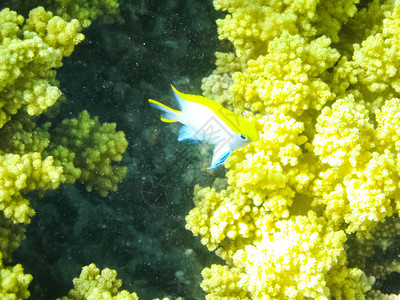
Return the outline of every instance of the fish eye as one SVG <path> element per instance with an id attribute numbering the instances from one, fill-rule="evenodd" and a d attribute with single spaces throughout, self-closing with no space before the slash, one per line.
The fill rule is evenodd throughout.
<path id="1" fill-rule="evenodd" d="M 249 140 L 248 139 L 246 136 L 240 133 L 241 134 L 239 134 L 241 139 L 245 141 Z"/>

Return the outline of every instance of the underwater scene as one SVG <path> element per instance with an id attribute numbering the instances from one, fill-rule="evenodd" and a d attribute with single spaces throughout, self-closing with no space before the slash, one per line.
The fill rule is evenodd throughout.
<path id="1" fill-rule="evenodd" d="M 0 299 L 117 299 L 121 300 L 148 299 L 210 299 L 400 299 L 400 48 L 400 1 L 396 0 L 212 0 L 2 0 L 0 4 L 0 267 Z"/>

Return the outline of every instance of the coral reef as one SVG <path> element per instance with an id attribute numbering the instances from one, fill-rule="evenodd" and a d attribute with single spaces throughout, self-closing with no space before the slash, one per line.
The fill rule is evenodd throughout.
<path id="1" fill-rule="evenodd" d="M 88 191 L 96 190 L 101 196 L 106 197 L 110 191 L 116 191 L 118 185 L 126 175 L 127 167 L 115 166 L 111 164 L 114 162 L 120 162 L 128 144 L 125 137 L 125 134 L 121 131 L 116 132 L 116 123 L 105 123 L 101 124 L 96 117 L 92 119 L 86 110 L 79 114 L 78 118 L 68 119 L 64 119 L 60 125 L 52 131 L 52 135 L 55 142 L 54 149 L 48 151 L 55 160 L 55 165 L 59 166 L 63 166 L 64 174 L 69 178 L 68 182 L 74 182 L 76 179 L 85 185 Z M 51 144 L 48 149 L 53 149 Z"/>
<path id="2" fill-rule="evenodd" d="M 48 8 L 63 19 L 66 20 L 76 19 L 81 23 L 83 27 L 89 27 L 92 21 L 100 17 L 107 21 L 111 21 L 115 19 L 119 19 L 119 7 L 118 0 L 96 0 L 92 1 L 76 0 L 72 1 L 68 0 L 50 0 Z"/>
<path id="3" fill-rule="evenodd" d="M 6 9 L 1 10 L 0 15 L 1 44 L 0 79 L 0 101 L 1 105 L 0 116 L 0 128 L 14 116 L 20 109 L 32 116 L 40 114 L 55 103 L 62 94 L 58 87 L 58 83 L 55 78 L 56 73 L 54 69 L 61 67 L 63 56 L 70 55 L 75 45 L 83 40 L 83 35 L 79 33 L 80 25 L 75 21 L 67 22 L 58 17 L 52 17 L 51 13 L 45 11 L 41 6 L 30 12 L 30 16 L 23 27 L 24 18 L 13 11 Z M 62 34 L 60 30 L 65 30 Z"/>
<path id="4" fill-rule="evenodd" d="M 226 163 L 228 187 L 219 191 L 212 188 L 196 186 L 194 201 L 196 207 L 188 213 L 186 227 L 201 238 L 201 242 L 226 261 L 226 265 L 214 265 L 204 270 L 202 287 L 207 293 L 207 299 L 230 297 L 237 299 L 298 299 L 306 297 L 318 299 L 363 299 L 369 295 L 373 298 L 380 286 L 374 284 L 377 268 L 365 268 L 365 261 L 374 251 L 364 254 L 364 262 L 352 259 L 356 248 L 348 247 L 347 241 L 351 238 L 361 245 L 372 239 L 376 230 L 384 225 L 387 218 L 400 212 L 398 122 L 400 106 L 398 81 L 400 28 L 400 6 L 394 1 L 371 1 L 367 7 L 357 6 L 358 1 L 291 1 L 289 5 L 283 1 L 265 2 L 257 1 L 214 0 L 214 8 L 228 12 L 224 18 L 217 21 L 220 39 L 228 39 L 234 46 L 234 53 L 217 53 L 217 68 L 203 83 L 204 94 L 227 104 L 253 121 L 259 130 L 260 140 L 234 152 Z M 393 262 L 386 268 L 386 274 L 397 268 Z"/>
<path id="5" fill-rule="evenodd" d="M 71 55 L 75 45 L 83 40 L 83 34 L 79 33 L 81 26 L 79 21 L 75 19 L 68 22 L 50 12 L 45 11 L 42 6 L 31 11 L 22 29 L 24 18 L 15 12 L 5 9 L 0 12 L 1 42 L 2 80 L 0 100 L 2 104 L 1 135 L 3 142 L 1 146 L 1 208 L 6 216 L 17 222 L 28 223 L 33 211 L 21 194 L 33 190 L 56 189 L 61 182 L 72 182 L 78 178 L 91 190 L 94 185 L 102 196 L 106 196 L 109 190 L 116 190 L 116 186 L 126 174 L 126 168 L 110 166 L 112 161 L 120 161 L 127 146 L 124 132 L 115 132 L 116 124 L 100 124 L 97 118 L 91 119 L 86 111 L 82 112 L 78 118 L 66 120 L 53 130 L 51 136 L 48 131 L 52 124 L 46 124 L 39 129 L 29 117 L 39 115 L 55 103 L 61 94 L 56 80 L 54 68 L 62 66 L 62 57 Z M 55 163 L 52 154 L 57 157 Z"/>
<path id="6" fill-rule="evenodd" d="M 30 191 L 44 191 L 58 188 L 60 184 L 66 182 L 71 183 L 78 179 L 90 189 L 95 188 L 103 197 L 111 190 L 116 190 L 118 184 L 126 174 L 126 168 L 111 165 L 113 161 L 120 161 L 127 146 L 124 132 L 116 132 L 116 125 L 107 123 L 101 124 L 96 117 L 92 119 L 85 110 L 77 119 L 66 120 L 57 127 L 47 123 L 38 126 L 32 117 L 40 115 L 54 105 L 61 95 L 55 69 L 61 67 L 63 57 L 71 55 L 76 45 L 84 39 L 81 22 L 75 19 L 66 21 L 40 6 L 30 11 L 29 16 L 26 20 L 15 12 L 7 8 L 0 11 L 0 134 L 2 141 L 0 148 L 0 209 L 3 215 L 0 227 L 1 297 L 5 299 L 26 299 L 30 295 L 27 288 L 33 276 L 24 274 L 22 267 L 19 263 L 12 267 L 3 265 L 3 261 L 10 262 L 12 253 L 20 244 L 25 235 L 25 231 L 19 223 L 29 224 L 34 213 L 26 196 Z M 64 138 L 73 139 L 74 143 L 66 143 Z"/>
<path id="7" fill-rule="evenodd" d="M 213 65 L 214 50 L 217 43 L 215 12 L 210 1 L 119 1 L 124 24 L 103 24 L 106 17 L 93 22 L 89 28 L 80 20 L 85 38 L 74 50 L 71 56 L 62 60 L 63 67 L 55 70 L 62 95 L 54 105 L 36 118 L 24 117 L 18 113 L 6 124 L 20 155 L 30 152 L 40 152 L 43 158 L 53 156 L 53 166 L 62 167 L 61 180 L 65 180 L 56 190 L 22 193 L 36 213 L 26 230 L 26 239 L 13 255 L 13 261 L 21 263 L 26 273 L 31 273 L 34 279 L 29 287 L 32 299 L 53 299 L 66 295 L 72 287 L 71 279 L 78 276 L 83 265 L 93 262 L 101 269 L 107 267 L 117 270 L 119 276 L 130 291 L 138 291 L 143 299 L 186 296 L 196 298 L 205 298 L 199 285 L 203 263 L 211 257 L 213 262 L 219 261 L 204 249 L 200 249 L 184 226 L 184 217 L 191 206 L 193 183 L 211 184 L 212 173 L 202 173 L 199 165 L 200 155 L 188 147 L 176 147 L 172 128 L 162 128 L 145 101 L 145 97 L 171 97 L 170 84 L 177 84 L 186 91 L 200 92 L 200 82 Z M 109 193 L 106 198 L 102 198 L 96 185 L 92 184 L 92 192 L 86 192 L 87 185 L 65 184 L 80 180 L 85 172 L 85 161 L 81 155 L 88 155 L 91 145 L 73 145 L 80 134 L 71 135 L 70 128 L 83 128 L 85 124 L 75 124 L 74 119 L 85 119 L 95 129 L 112 130 L 102 122 L 118 124 L 115 132 L 124 131 L 129 145 L 121 163 L 110 165 L 128 166 L 127 177 L 120 185 L 117 192 L 107 189 Z M 29 1 L 11 0 L 3 4 L 27 18 L 31 8 L 41 5 L 56 16 L 62 13 L 53 0 Z M 95 142 L 101 158 L 87 156 L 95 169 L 87 175 L 95 180 L 97 166 L 110 170 L 105 164 L 101 150 L 108 146 L 91 130 L 83 144 Z M 79 8 L 106 1 L 75 1 L 62 1 L 68 10 L 64 17 L 80 19 L 69 9 L 77 2 Z M 17 153 L 7 145 L 0 145 L 5 153 Z M 18 131 L 10 126 L 19 123 L 26 129 Z M 82 110 L 87 110 L 91 117 L 80 117 Z M 68 142 L 62 139 L 67 135 L 74 140 Z M 30 121 L 34 121 L 34 128 L 28 129 Z M 94 125 L 95 115 L 101 124 Z M 191 154 L 182 159 L 182 152 Z M 99 186 L 104 190 L 108 183 Z M 191 269 L 194 261 L 197 269 Z"/>
<path id="8" fill-rule="evenodd" d="M 202 174 L 199 164 L 200 154 L 191 152 L 185 158 L 185 168 L 181 165 L 182 152 L 188 153 L 188 148 L 176 147 L 168 129 L 161 129 L 153 114 L 142 99 L 149 96 L 171 95 L 169 89 L 171 82 L 187 90 L 199 89 L 201 80 L 213 65 L 213 54 L 217 40 L 214 19 L 215 13 L 210 2 L 198 1 L 120 1 L 123 23 L 112 25 L 86 19 L 111 10 L 116 11 L 116 1 L 30 1 L 12 0 L 2 3 L 26 18 L 26 23 L 20 16 L 18 39 L 24 40 L 23 31 L 35 31 L 40 42 L 56 49 L 60 56 L 73 53 L 69 58 L 56 61 L 55 67 L 50 67 L 54 81 L 43 77 L 54 89 L 57 99 L 42 108 L 35 103 L 27 110 L 23 104 L 20 109 L 9 117 L 0 131 L 2 139 L 9 141 L 0 145 L 1 154 L 16 154 L 21 157 L 30 153 L 39 153 L 42 160 L 52 157 L 52 167 L 62 171 L 54 183 L 57 189 L 16 190 L 29 202 L 29 212 L 36 211 L 32 219 L 28 213 L 23 220 L 30 223 L 26 228 L 7 219 L 14 226 L 0 230 L 0 248 L 8 264 L 11 253 L 20 245 L 25 231 L 19 234 L 20 227 L 26 229 L 27 238 L 13 254 L 13 262 L 23 264 L 26 273 L 32 274 L 34 279 L 29 288 L 32 299 L 54 299 L 66 294 L 72 288 L 71 278 L 77 277 L 83 264 L 94 262 L 102 269 L 106 266 L 116 269 L 126 285 L 139 292 L 143 298 L 190 296 L 203 299 L 204 294 L 199 285 L 201 264 L 213 255 L 204 250 L 192 249 L 196 244 L 184 227 L 184 215 L 189 211 L 193 182 L 208 184 L 213 176 L 209 173 Z M 119 158 L 127 142 L 119 130 L 123 130 L 130 144 L 121 164 L 114 164 L 112 158 Z M 44 50 L 41 65 L 35 66 L 36 58 L 28 65 L 44 76 L 46 52 Z M 112 193 L 125 171 L 122 165 L 128 166 L 127 180 L 119 185 L 119 191 Z M 75 33 L 78 41 L 82 41 L 78 48 L 69 43 Z M 45 8 L 31 13 L 32 22 L 29 17 L 30 10 L 39 4 Z M 108 156 L 107 151 L 113 149 L 112 140 L 117 144 L 113 157 Z M 100 20 L 121 19 L 117 16 L 104 15 Z M 24 74 L 28 83 L 35 72 Z M 85 186 L 70 183 L 85 179 Z M 45 101 L 34 94 L 29 100 Z M 195 261 L 197 269 L 194 273 L 191 264 Z M 85 38 L 79 33 L 82 26 Z M 37 88 L 37 94 L 41 96 L 42 90 Z M 26 185 L 30 185 L 31 178 L 27 178 Z M 110 194 L 102 199 L 99 194 Z M 195 258 L 198 251 L 202 259 Z M 81 110 L 89 110 L 90 116 Z M 20 86 L 11 86 L 16 91 Z M 118 129 L 112 126 L 116 121 Z M 86 192 L 85 187 L 94 191 Z"/>
<path id="9" fill-rule="evenodd" d="M 80 24 L 72 21 L 69 23 L 45 11 L 41 6 L 31 11 L 30 16 L 23 27 L 24 18 L 16 13 L 7 9 L 0 10 L 1 46 L 1 78 L 0 95 L 1 109 L 0 134 L 2 139 L 1 154 L 1 209 L 6 217 L 11 219 L 15 222 L 29 223 L 34 212 L 29 206 L 28 200 L 24 199 L 23 194 L 33 190 L 43 190 L 57 188 L 62 181 L 62 168 L 53 165 L 53 156 L 42 156 L 42 151 L 49 145 L 49 137 L 44 128 L 39 130 L 29 118 L 40 114 L 55 103 L 61 95 L 55 76 L 54 68 L 61 67 L 63 56 L 70 55 L 75 45 L 83 40 L 83 35 L 79 32 Z"/>
<path id="10" fill-rule="evenodd" d="M 108 268 L 101 270 L 97 268 L 95 264 L 93 264 L 83 267 L 79 278 L 74 278 L 73 282 L 74 284 L 74 289 L 70 290 L 68 297 L 59 298 L 62 300 L 68 300 L 91 299 L 105 299 L 128 300 L 137 300 L 139 299 L 136 293 L 130 293 L 126 290 L 118 291 L 122 284 L 122 280 L 116 278 L 117 272 Z"/>
<path id="11" fill-rule="evenodd" d="M 76 0 L 71 1 L 69 0 L 43 0 L 39 1 L 33 0 L 11 0 L 7 2 L 7 6 L 23 14 L 27 13 L 31 10 L 39 5 L 43 6 L 47 11 L 51 11 L 53 14 L 62 19 L 69 22 L 75 19 L 74 23 L 78 22 L 82 27 L 86 28 L 90 26 L 93 21 L 99 18 L 103 21 L 110 22 L 121 19 L 119 15 L 119 5 L 118 0 L 94 0 L 90 1 Z"/>
<path id="12" fill-rule="evenodd" d="M 29 298 L 30 294 L 28 290 L 28 286 L 32 279 L 32 276 L 28 274 L 24 274 L 22 266 L 18 264 L 12 267 L 7 267 L 3 265 L 1 258 L 2 257 L 0 253 L 0 278 L 1 282 L 0 287 L 0 294 L 1 298 L 6 299 L 25 299 Z"/>

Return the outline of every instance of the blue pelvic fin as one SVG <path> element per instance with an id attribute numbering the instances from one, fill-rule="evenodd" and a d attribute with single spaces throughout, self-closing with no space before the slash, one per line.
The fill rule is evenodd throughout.
<path id="1" fill-rule="evenodd" d="M 212 163 L 210 167 L 207 168 L 209 169 L 213 169 L 219 166 L 227 160 L 231 154 L 233 150 L 227 147 L 218 147 L 218 145 L 214 152 L 213 157 Z"/>
<path id="2" fill-rule="evenodd" d="M 184 125 L 180 127 L 178 139 L 179 142 L 184 141 L 199 142 L 200 140 L 194 137 L 195 132 L 194 131 L 193 129 L 185 125 Z"/>

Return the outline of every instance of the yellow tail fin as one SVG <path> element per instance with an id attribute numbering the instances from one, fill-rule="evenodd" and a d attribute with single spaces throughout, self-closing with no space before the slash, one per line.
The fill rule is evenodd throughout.
<path id="1" fill-rule="evenodd" d="M 181 112 L 181 111 L 173 109 L 155 100 L 150 99 L 148 100 L 151 106 L 156 108 L 161 111 L 162 111 L 161 117 L 161 121 L 169 123 L 175 122 L 179 122 L 178 117 Z"/>

